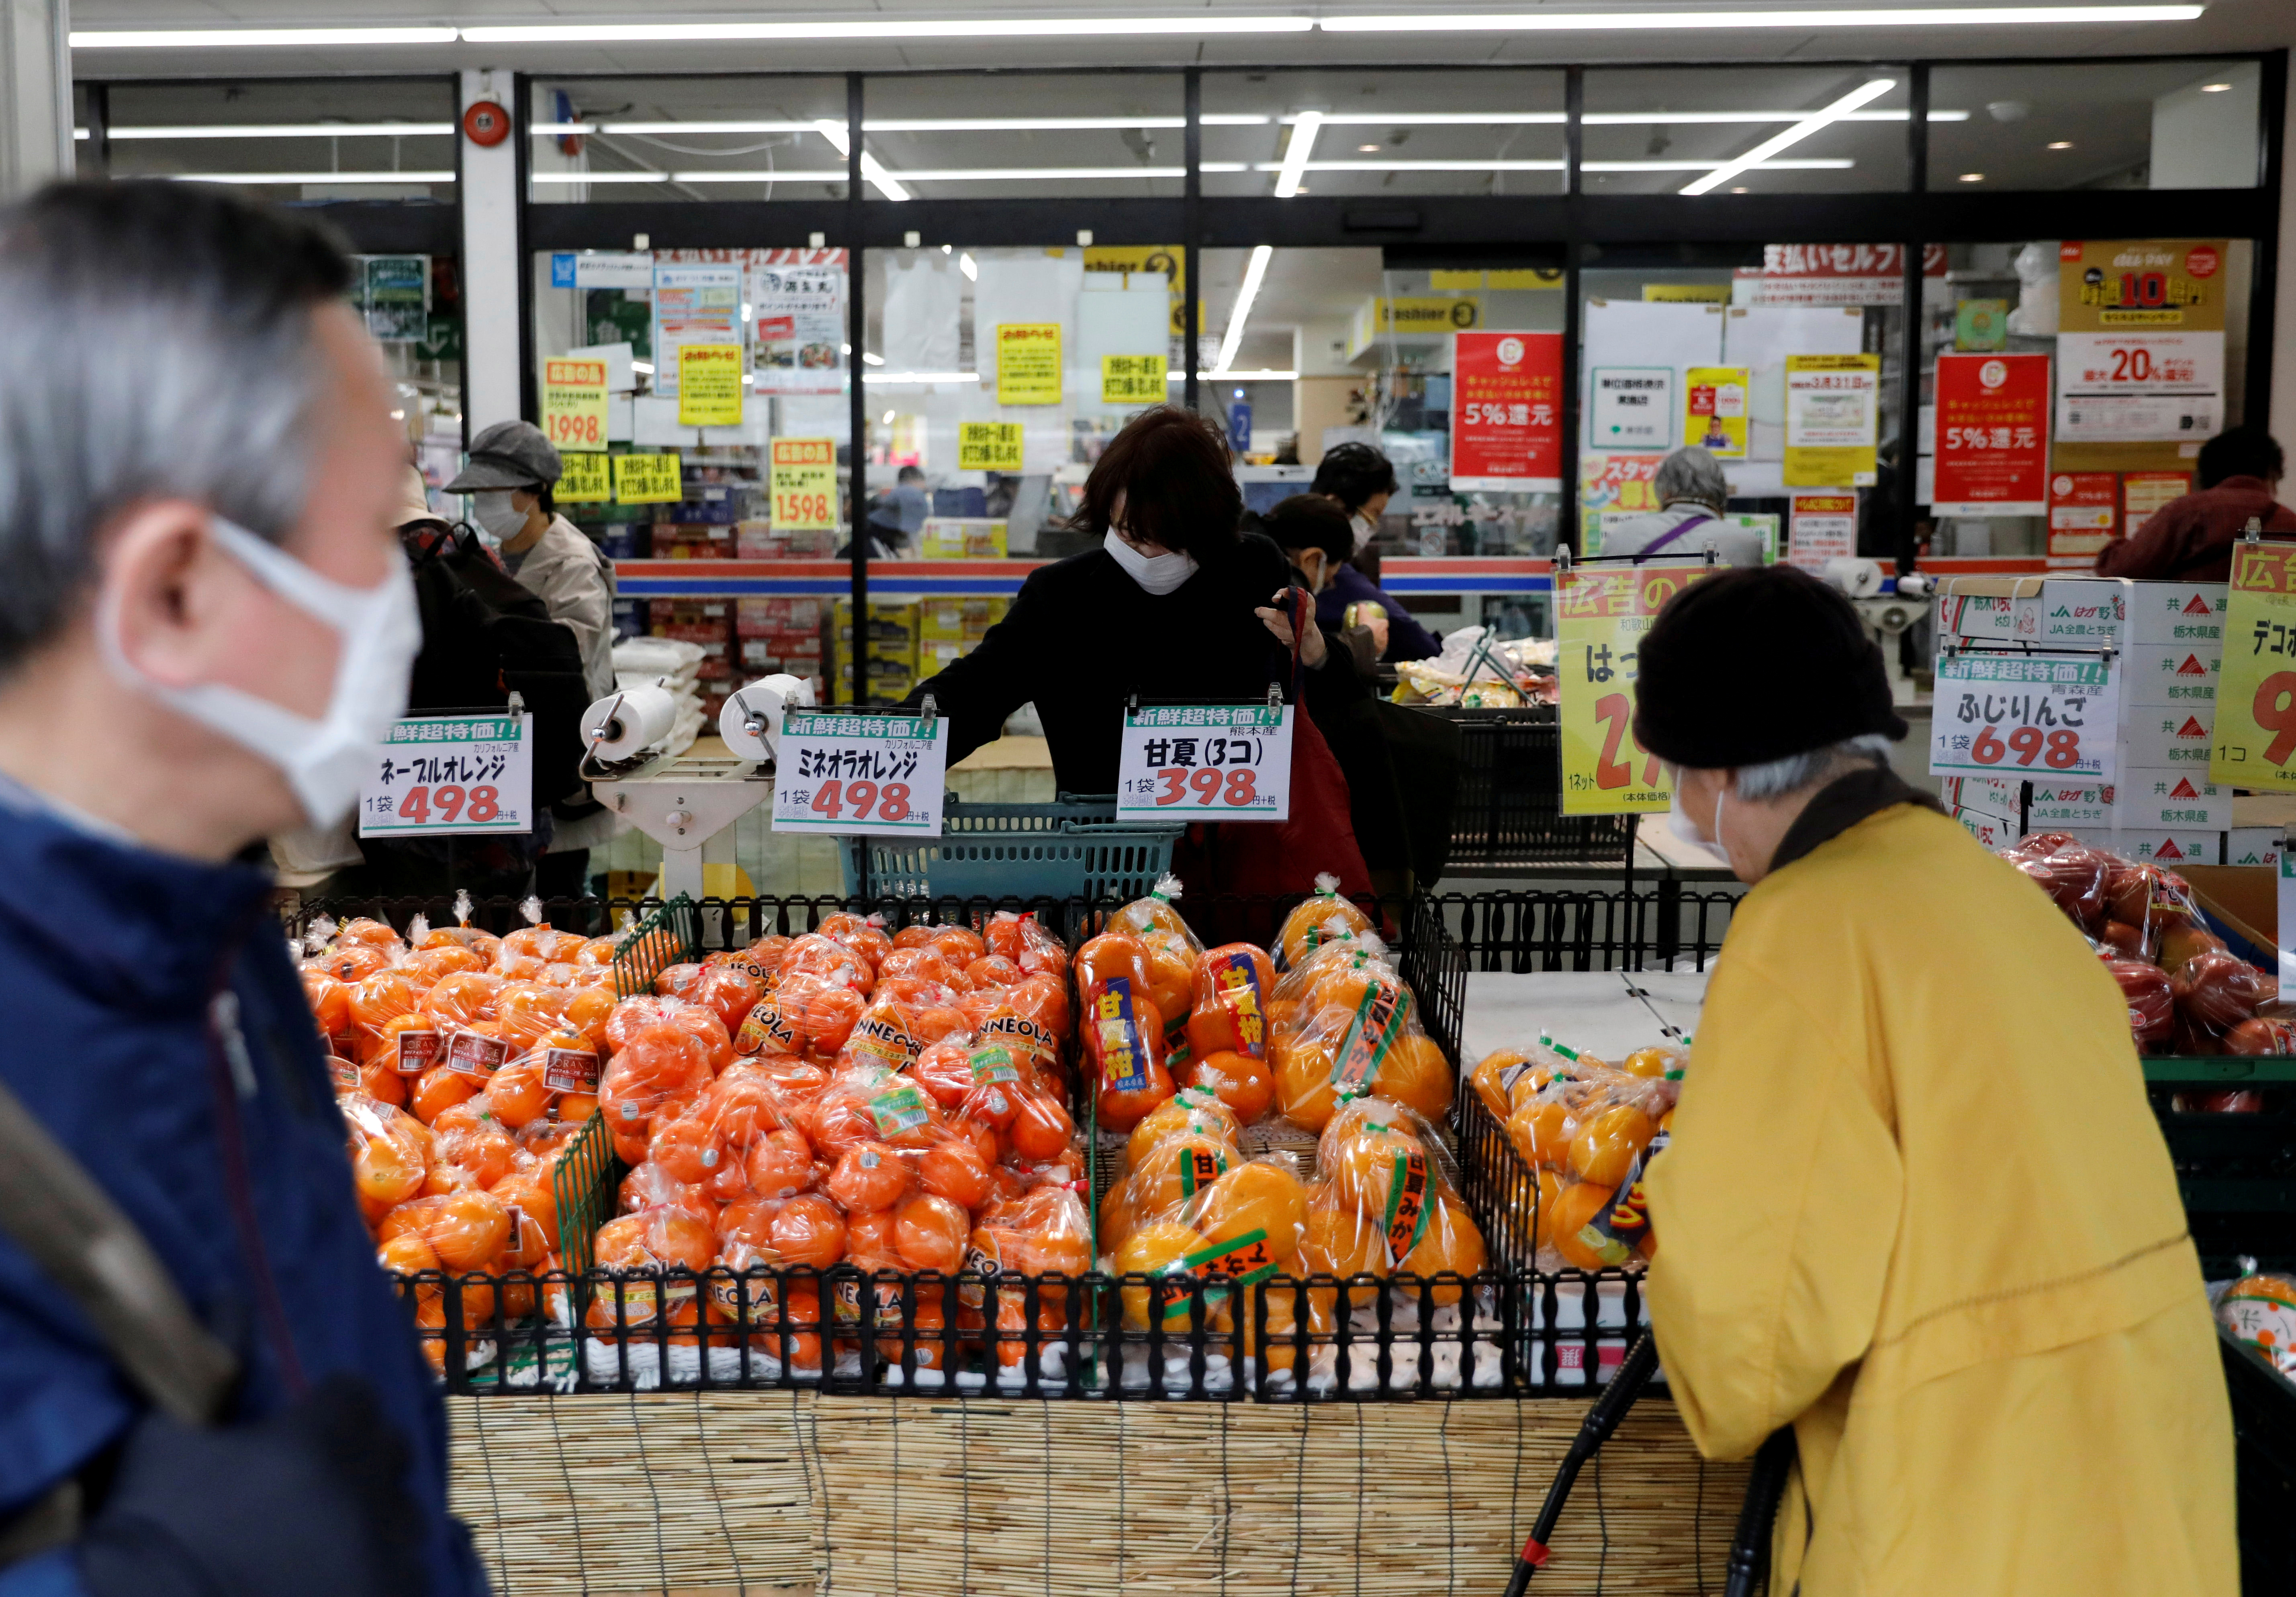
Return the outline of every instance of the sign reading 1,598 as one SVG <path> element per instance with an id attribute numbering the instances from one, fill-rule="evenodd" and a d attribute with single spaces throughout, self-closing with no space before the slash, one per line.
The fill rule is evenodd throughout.
<path id="1" fill-rule="evenodd" d="M 1260 703 L 1233 705 L 1145 706 L 1128 710 L 1121 731 L 1117 816 L 1171 819 L 1211 812 L 1227 820 L 1288 820 L 1293 708 Z"/>

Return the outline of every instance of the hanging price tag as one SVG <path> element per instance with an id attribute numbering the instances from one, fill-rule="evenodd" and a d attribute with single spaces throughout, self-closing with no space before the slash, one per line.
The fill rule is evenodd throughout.
<path id="1" fill-rule="evenodd" d="M 541 401 L 544 430 L 552 444 L 562 450 L 603 451 L 606 446 L 608 372 L 605 361 L 553 357 L 545 361 Z"/>
<path id="2" fill-rule="evenodd" d="M 1557 574 L 1558 676 L 1563 815 L 1655 813 L 1668 808 L 1671 795 L 1661 764 L 1636 743 L 1631 733 L 1639 643 L 1667 601 L 1681 588 L 1723 569 L 1699 565 L 1584 567 Z"/>
<path id="3" fill-rule="evenodd" d="M 2116 731 L 2121 688 L 2119 673 L 2106 659 L 2087 655 L 1956 652 L 1938 663 L 1931 763 L 1931 774 L 2062 779 L 2078 774 L 2108 785 L 2117 779 Z"/>
<path id="4" fill-rule="evenodd" d="M 958 469 L 1017 472 L 1023 468 L 1023 428 L 1019 422 L 969 422 L 958 425 Z"/>
<path id="5" fill-rule="evenodd" d="M 775 438 L 771 442 L 769 480 L 772 526 L 777 530 L 834 530 L 838 526 L 839 495 L 836 477 L 836 445 L 833 438 Z"/>
<path id="6" fill-rule="evenodd" d="M 531 831 L 533 715 L 514 717 L 423 717 L 401 720 L 373 750 L 361 789 L 358 834 L 365 837 L 496 832 L 524 833 Z"/>
<path id="7" fill-rule="evenodd" d="M 2217 684 L 2214 731 L 2209 774 L 2212 781 L 2258 791 L 2296 792 L 2296 543 L 2233 543 L 2233 565 L 2223 631 L 2221 682 Z M 2184 646 L 2202 667 L 2206 642 Z"/>
<path id="8" fill-rule="evenodd" d="M 1270 822 L 1288 820 L 1293 707 L 1271 708 L 1263 701 L 1257 704 L 1141 707 L 1126 713 L 1121 736 L 1117 813 L 1119 818 L 1157 818 L 1167 822 L 1206 818 Z"/>
<path id="9" fill-rule="evenodd" d="M 675 503 L 683 498 L 680 456 L 676 451 L 652 454 L 635 454 L 611 456 L 615 501 L 622 504 Z"/>
<path id="10" fill-rule="evenodd" d="M 772 823 L 774 831 L 840 835 L 876 834 L 940 835 L 949 724 L 946 718 L 901 715 L 873 716 L 793 708 L 786 710 L 778 751 L 778 770 Z"/>

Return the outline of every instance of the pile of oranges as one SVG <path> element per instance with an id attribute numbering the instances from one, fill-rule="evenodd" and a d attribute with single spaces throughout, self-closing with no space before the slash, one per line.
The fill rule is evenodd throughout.
<path id="1" fill-rule="evenodd" d="M 1504 1121 L 1506 1140 L 1530 1172 L 1535 1184 L 1523 1201 L 1536 1208 L 1532 1227 L 1540 1268 L 1595 1270 L 1645 1264 L 1656 1252 L 1641 1186 L 1644 1171 L 1667 1142 L 1688 1051 L 1676 1044 L 1634 1050 L 1616 1065 L 1542 1037 L 1533 1049 L 1496 1051 L 1478 1062 L 1469 1077 L 1472 1087 L 1493 1116 Z"/>

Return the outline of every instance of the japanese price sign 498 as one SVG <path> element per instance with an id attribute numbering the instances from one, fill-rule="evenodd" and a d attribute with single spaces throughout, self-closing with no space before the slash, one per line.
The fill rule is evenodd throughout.
<path id="1" fill-rule="evenodd" d="M 1672 794 L 1661 765 L 1632 737 L 1636 659 L 1642 638 L 1673 594 L 1719 569 L 1695 564 L 1578 568 L 1556 575 L 1562 807 L 1565 815 L 1653 813 L 1667 809 Z"/>
<path id="2" fill-rule="evenodd" d="M 2050 778 L 2079 774 L 2103 785 L 2117 780 L 2116 728 L 2120 684 L 2114 667 L 2097 656 L 2054 654 L 1991 654 L 1961 651 L 1939 661 L 1930 768 L 1935 774 Z"/>
<path id="3" fill-rule="evenodd" d="M 1127 712 L 1122 731 L 1117 809 L 1118 818 L 1196 818 L 1208 812 L 1227 820 L 1275 822 L 1287 820 L 1294 708 L 1261 704 L 1144 707 Z"/>
<path id="4" fill-rule="evenodd" d="M 361 789 L 358 834 L 363 837 L 433 835 L 495 832 L 526 833 L 534 827 L 531 804 L 533 716 L 421 717 L 402 720 L 373 748 Z"/>
<path id="5" fill-rule="evenodd" d="M 2290 766 L 2296 751 L 2296 544 L 2240 541 L 2233 544 L 2233 565 L 2224 630 L 2224 650 L 2210 767 L 2210 780 L 2255 790 L 2296 791 L 2296 771 Z"/>
<path id="6" fill-rule="evenodd" d="M 772 825 L 775 831 L 840 835 L 895 833 L 939 837 L 949 725 L 946 718 L 899 716 L 871 716 L 791 708 L 786 712 L 779 749 Z"/>

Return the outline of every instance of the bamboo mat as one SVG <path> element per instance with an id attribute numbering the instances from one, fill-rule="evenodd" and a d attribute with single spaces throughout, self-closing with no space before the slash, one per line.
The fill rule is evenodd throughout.
<path id="1" fill-rule="evenodd" d="M 1067 1597 L 1131 1592 L 1218 1597 L 1406 1597 L 1497 1592 L 1587 1405 L 1563 1399 L 1318 1405 L 944 1401 L 750 1392 L 448 1400 L 455 1431 L 452 1495 L 501 1593 L 806 1594 L 809 1597 Z M 1645 1398 L 1579 1480 L 1536 1590 L 1551 1595 L 1718 1593 L 1746 1467 L 1702 1464 L 1669 1403 Z"/>

